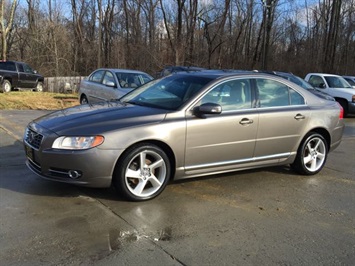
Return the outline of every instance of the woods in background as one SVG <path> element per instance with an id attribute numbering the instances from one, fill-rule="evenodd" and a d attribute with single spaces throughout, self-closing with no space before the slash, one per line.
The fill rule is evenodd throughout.
<path id="1" fill-rule="evenodd" d="M 309 72 L 322 72 L 355 75 L 355 0 L 258 0 L 71 0 L 1 0 L 0 11 L 1 59 L 24 61 L 28 63 L 45 76 L 85 76 L 98 67 L 106 67 L 139 69 L 153 75 L 166 65 L 198 66 L 208 68 L 237 69 L 261 69 L 289 71 L 301 76 Z"/>

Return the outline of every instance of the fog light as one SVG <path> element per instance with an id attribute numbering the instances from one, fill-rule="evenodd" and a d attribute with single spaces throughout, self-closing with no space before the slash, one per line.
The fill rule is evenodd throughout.
<path id="1" fill-rule="evenodd" d="M 69 170 L 68 173 L 69 177 L 73 179 L 77 179 L 78 178 L 82 175 L 80 171 L 73 170 Z"/>

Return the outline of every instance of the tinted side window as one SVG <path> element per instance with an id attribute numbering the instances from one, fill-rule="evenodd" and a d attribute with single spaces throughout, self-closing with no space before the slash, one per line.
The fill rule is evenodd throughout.
<path id="1" fill-rule="evenodd" d="M 25 72 L 22 64 L 18 64 L 18 71 L 21 72 Z"/>
<path id="2" fill-rule="evenodd" d="M 0 62 L 0 69 L 11 71 L 16 71 L 16 67 L 14 62 Z"/>
<path id="3" fill-rule="evenodd" d="M 34 72 L 32 68 L 26 64 L 21 65 L 23 66 L 23 69 L 25 73 L 29 73 L 33 74 Z"/>
<path id="4" fill-rule="evenodd" d="M 273 80 L 265 79 L 256 79 L 257 90 L 258 92 L 257 107 L 274 107 L 283 106 L 296 105 L 300 105 L 304 104 L 304 100 L 302 96 L 297 92 L 290 88 L 284 84 Z"/>
<path id="5" fill-rule="evenodd" d="M 104 70 L 99 70 L 95 72 L 89 77 L 89 80 L 95 82 L 100 83 L 102 79 L 104 72 Z"/>
<path id="6" fill-rule="evenodd" d="M 251 102 L 252 104 L 251 97 L 251 88 L 249 79 L 238 79 L 224 82 L 213 89 L 204 96 L 201 101 L 201 104 L 209 102 L 210 103 L 215 103 L 221 105 L 223 111 L 230 111 L 234 110 L 247 109 L 252 107 Z"/>

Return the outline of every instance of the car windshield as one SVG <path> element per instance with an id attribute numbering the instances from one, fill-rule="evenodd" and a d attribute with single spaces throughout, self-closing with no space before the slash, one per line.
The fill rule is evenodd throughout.
<path id="1" fill-rule="evenodd" d="M 329 86 L 329 87 L 336 88 L 347 88 L 352 89 L 352 87 L 350 85 L 344 78 L 335 76 L 325 76 L 325 78 Z"/>
<path id="2" fill-rule="evenodd" d="M 179 75 L 173 75 L 165 78 L 154 80 L 129 93 L 120 99 L 121 102 L 129 103 L 138 105 L 147 106 L 170 110 L 176 110 L 200 91 L 206 84 L 210 82 L 213 78 L 209 77 L 202 77 Z"/>
<path id="3" fill-rule="evenodd" d="M 353 80 L 349 78 L 345 78 L 348 83 L 352 86 L 355 86 L 355 81 L 353 81 Z"/>

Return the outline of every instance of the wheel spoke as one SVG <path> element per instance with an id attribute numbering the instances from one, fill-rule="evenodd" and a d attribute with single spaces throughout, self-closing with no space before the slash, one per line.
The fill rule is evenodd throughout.
<path id="1" fill-rule="evenodd" d="M 144 180 L 140 179 L 138 184 L 134 189 L 134 193 L 137 195 L 141 195 L 147 183 L 147 180 Z"/>
<path id="2" fill-rule="evenodd" d="M 311 165 L 310 169 L 313 170 L 317 170 L 317 160 L 316 159 L 312 159 L 311 161 Z"/>
<path id="3" fill-rule="evenodd" d="M 308 156 L 304 157 L 304 164 L 307 165 L 310 161 L 311 163 L 312 158 L 313 157 L 309 154 Z"/>
<path id="4" fill-rule="evenodd" d="M 164 165 L 164 160 L 161 159 L 149 165 L 149 167 L 153 173 L 153 170 Z"/>
<path id="5" fill-rule="evenodd" d="M 140 170 L 137 170 L 127 169 L 126 173 L 126 177 L 131 178 L 140 178 Z"/>
<path id="6" fill-rule="evenodd" d="M 160 187 L 162 184 L 156 177 L 155 175 L 151 175 L 151 178 L 150 176 L 149 180 L 151 183 L 153 187 Z"/>
<path id="7" fill-rule="evenodd" d="M 314 142 L 315 143 L 314 150 L 318 150 L 319 145 L 322 143 L 319 139 L 315 139 Z"/>
<path id="8" fill-rule="evenodd" d="M 146 152 L 141 152 L 139 155 L 140 159 L 140 163 L 139 167 L 141 170 L 142 172 L 143 170 L 143 169 L 146 164 Z"/>

